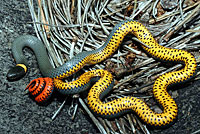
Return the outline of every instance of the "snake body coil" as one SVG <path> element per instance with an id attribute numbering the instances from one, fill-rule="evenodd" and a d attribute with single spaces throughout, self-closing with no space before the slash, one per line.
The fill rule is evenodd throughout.
<path id="1" fill-rule="evenodd" d="M 140 23 L 136 21 L 129 21 L 128 20 L 117 24 L 111 32 L 107 40 L 103 46 L 96 50 L 91 51 L 87 52 L 83 52 L 77 55 L 73 58 L 61 66 L 57 68 L 53 68 L 49 62 L 46 51 L 41 42 L 36 38 L 32 36 L 22 36 L 17 39 L 13 44 L 12 51 L 15 59 L 18 64 L 26 64 L 22 51 L 23 47 L 27 46 L 32 48 L 36 55 L 41 72 L 44 76 L 53 78 L 54 85 L 58 91 L 64 94 L 72 94 L 79 93 L 87 89 L 91 85 L 91 81 L 97 81 L 90 90 L 88 96 L 88 104 L 92 111 L 101 116 L 106 117 L 115 117 L 129 110 L 135 111 L 141 119 L 142 119 L 147 123 L 156 126 L 160 126 L 168 124 L 174 120 L 177 115 L 177 106 L 175 102 L 172 98 L 167 91 L 167 87 L 172 84 L 181 82 L 185 81 L 195 75 L 196 69 L 196 61 L 193 55 L 185 51 L 176 49 L 167 48 L 162 46 L 158 44 L 146 28 Z M 111 74 L 107 71 L 103 70 L 95 70 L 87 72 L 82 75 L 75 81 L 66 83 L 60 80 L 67 77 L 81 69 L 85 64 L 95 64 L 104 60 L 114 53 L 124 38 L 128 33 L 132 33 L 134 35 L 147 46 L 141 45 L 146 51 L 148 53 L 154 57 L 166 61 L 175 61 L 183 63 L 186 66 L 180 70 L 163 74 L 158 78 L 156 80 L 153 87 L 153 91 L 155 99 L 162 105 L 163 109 L 163 113 L 156 113 L 149 108 L 143 101 L 134 97 L 127 97 L 121 98 L 105 103 L 100 100 L 112 89 L 113 85 L 113 78 Z M 45 100 L 48 95 L 42 98 L 39 102 Z M 32 87 L 34 87 L 29 85 L 28 88 Z M 37 47 L 40 46 L 41 48 Z"/>

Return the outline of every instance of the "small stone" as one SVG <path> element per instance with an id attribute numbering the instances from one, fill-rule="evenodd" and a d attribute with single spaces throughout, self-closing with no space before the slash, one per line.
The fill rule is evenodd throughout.
<path id="1" fill-rule="evenodd" d="M 160 3 L 163 8 L 166 9 L 170 10 L 174 8 L 178 5 L 178 0 L 161 0 Z"/>
<path id="2" fill-rule="evenodd" d="M 177 98 L 178 96 L 178 91 L 176 90 L 172 92 L 172 98 Z"/>

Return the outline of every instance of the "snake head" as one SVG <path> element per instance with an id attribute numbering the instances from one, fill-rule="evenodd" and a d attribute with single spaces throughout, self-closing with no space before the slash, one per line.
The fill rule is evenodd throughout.
<path id="1" fill-rule="evenodd" d="M 27 67 L 23 64 L 17 64 L 16 66 L 11 68 L 8 72 L 7 75 L 7 79 L 10 81 L 15 81 L 20 79 L 25 75 L 27 71 Z"/>

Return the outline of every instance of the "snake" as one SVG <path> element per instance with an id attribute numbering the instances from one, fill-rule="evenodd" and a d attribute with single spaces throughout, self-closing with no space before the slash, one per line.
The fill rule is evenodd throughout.
<path id="1" fill-rule="evenodd" d="M 177 105 L 174 100 L 167 91 L 168 87 L 177 83 L 185 82 L 195 76 L 197 65 L 195 57 L 190 53 L 184 50 L 178 49 L 168 48 L 158 44 L 146 27 L 139 22 L 134 20 L 126 20 L 116 24 L 103 45 L 97 49 L 90 51 L 83 51 L 78 54 L 59 67 L 55 68 L 51 65 L 46 49 L 41 41 L 36 37 L 29 35 L 24 35 L 16 38 L 12 44 L 12 53 L 17 64 L 17 65 L 9 70 L 7 76 L 9 80 L 18 79 L 26 73 L 28 64 L 22 50 L 24 47 L 28 47 L 32 49 L 36 56 L 40 70 L 43 76 L 50 78 L 48 79 L 39 78 L 34 80 L 33 79 L 27 87 L 32 94 L 36 96 L 36 101 L 41 102 L 46 101 L 51 95 L 54 89 L 65 95 L 69 95 L 81 93 L 89 88 L 90 89 L 87 97 L 87 103 L 91 110 L 98 116 L 105 118 L 115 118 L 125 113 L 132 111 L 136 113 L 145 123 L 154 126 L 164 126 L 172 123 L 177 116 L 178 110 Z M 141 45 L 145 52 L 152 56 L 153 58 L 161 60 L 161 61 L 176 62 L 183 64 L 183 68 L 176 71 L 168 72 L 161 75 L 155 80 L 153 87 L 153 94 L 156 101 L 162 106 L 163 110 L 161 113 L 157 113 L 150 109 L 150 107 L 142 100 L 138 98 L 130 96 L 121 97 L 107 102 L 101 101 L 112 89 L 114 85 L 114 79 L 111 73 L 107 70 L 99 69 L 86 72 L 74 81 L 70 82 L 64 82 L 63 79 L 79 71 L 83 66 L 96 64 L 103 61 L 112 55 L 117 49 L 127 34 L 131 34 L 138 38 L 145 45 Z M 16 69 L 19 72 L 23 72 L 22 74 L 16 73 Z M 41 89 L 46 85 L 45 90 Z M 53 82 L 53 84 L 49 83 Z"/>

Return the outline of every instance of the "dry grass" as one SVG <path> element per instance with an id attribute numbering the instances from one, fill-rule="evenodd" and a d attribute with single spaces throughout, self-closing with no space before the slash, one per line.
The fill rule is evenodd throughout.
<path id="1" fill-rule="evenodd" d="M 56 67 L 61 65 L 69 59 L 81 52 L 97 49 L 104 43 L 113 27 L 116 24 L 120 21 L 127 19 L 131 19 L 138 20 L 146 26 L 161 45 L 168 47 L 182 49 L 186 50 L 194 54 L 199 64 L 200 59 L 199 55 L 200 39 L 200 1 L 186 0 L 183 4 L 180 0 L 173 9 L 164 9 L 161 5 L 159 0 L 154 1 L 148 0 L 139 1 L 137 0 L 104 0 L 100 1 L 90 0 L 74 0 L 70 1 L 56 0 L 39 0 L 34 4 L 32 0 L 28 0 L 29 6 L 33 21 L 37 37 L 43 41 L 47 48 L 52 64 Z M 101 68 L 106 69 L 112 72 L 116 79 L 116 84 L 111 94 L 105 101 L 129 95 L 133 95 L 146 101 L 149 106 L 156 111 L 160 111 L 160 109 L 153 100 L 152 92 L 152 85 L 156 78 L 163 73 L 179 69 L 182 65 L 180 64 L 172 66 L 163 66 L 164 64 L 147 56 L 145 52 L 136 45 L 131 40 L 137 40 L 134 38 L 128 40 L 123 42 L 123 47 L 116 52 L 111 58 L 102 63 L 91 66 L 89 70 Z M 149 132 L 145 124 L 138 119 L 133 113 L 124 115 L 119 118 L 112 121 L 94 116 L 87 107 L 86 100 L 76 95 L 72 99 L 78 99 L 80 103 L 91 118 L 101 133 L 143 133 L 148 134 Z M 71 117 L 74 119 L 78 104 L 73 104 L 69 110 L 69 111 L 73 110 Z M 199 73 L 196 74 L 195 80 L 199 79 Z M 176 93 L 176 91 L 172 91 L 172 95 Z M 55 115 L 51 118 L 54 119 Z M 175 95 L 171 97 L 177 97 Z"/>

